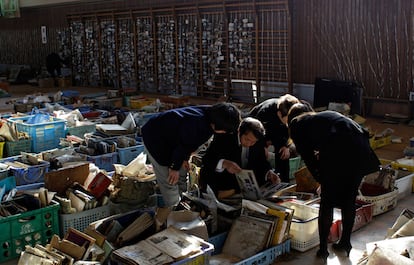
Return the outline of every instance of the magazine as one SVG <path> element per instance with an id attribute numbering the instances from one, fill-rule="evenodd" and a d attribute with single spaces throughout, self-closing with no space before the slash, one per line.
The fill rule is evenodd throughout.
<path id="1" fill-rule="evenodd" d="M 267 183 L 261 187 L 259 187 L 253 170 L 243 170 L 236 174 L 237 180 L 239 184 L 243 198 L 255 201 L 256 200 L 267 198 L 271 196 L 276 192 L 280 190 L 289 186 L 289 183 L 281 183 L 275 184 Z"/>

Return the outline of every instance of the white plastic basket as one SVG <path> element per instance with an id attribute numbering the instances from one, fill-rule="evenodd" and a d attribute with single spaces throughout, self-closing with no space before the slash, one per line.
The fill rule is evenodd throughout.
<path id="1" fill-rule="evenodd" d="M 291 223 L 290 229 L 291 241 L 291 248 L 302 252 L 306 251 L 318 245 L 319 245 L 318 220 L 319 209 L 311 206 L 293 202 L 284 202 L 283 205 L 292 209 L 294 209 L 294 217 Z"/>
<path id="2" fill-rule="evenodd" d="M 110 216 L 110 209 L 109 205 L 104 205 L 106 206 L 102 206 L 76 213 L 70 214 L 59 214 L 60 224 L 60 230 L 61 236 L 64 236 L 69 227 L 75 228 L 79 231 L 83 232 L 85 228 L 89 226 L 89 224 L 96 221 Z"/>

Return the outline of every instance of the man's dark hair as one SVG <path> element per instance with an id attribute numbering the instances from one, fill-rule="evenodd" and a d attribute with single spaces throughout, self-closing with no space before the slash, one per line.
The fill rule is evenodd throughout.
<path id="1" fill-rule="evenodd" d="M 308 102 L 304 101 L 301 102 L 303 103 L 297 103 L 292 106 L 288 114 L 288 124 L 290 124 L 293 119 L 298 116 L 304 113 L 308 112 L 312 112 L 314 111 L 310 104 Z"/>
<path id="2" fill-rule="evenodd" d="M 239 134 L 240 136 L 245 134 L 251 131 L 256 138 L 258 140 L 259 140 L 263 139 L 265 135 L 265 129 L 262 123 L 257 119 L 250 117 L 248 117 L 243 119 L 239 127 Z"/>
<path id="3" fill-rule="evenodd" d="M 214 130 L 223 130 L 228 133 L 232 133 L 236 132 L 239 126 L 241 119 L 241 114 L 239 109 L 233 104 L 224 102 L 213 104 L 209 112 L 210 123 L 214 124 Z"/>
<path id="4" fill-rule="evenodd" d="M 283 117 L 287 116 L 290 108 L 295 104 L 300 102 L 299 99 L 289 94 L 286 94 L 279 97 L 277 105 L 278 110 L 281 112 L 282 117 Z"/>

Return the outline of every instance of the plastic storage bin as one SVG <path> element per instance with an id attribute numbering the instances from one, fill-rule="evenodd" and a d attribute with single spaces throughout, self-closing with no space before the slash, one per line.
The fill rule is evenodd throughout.
<path id="1" fill-rule="evenodd" d="M 23 185 L 27 184 L 44 182 L 44 174 L 49 171 L 50 163 L 46 161 L 40 161 L 38 165 L 27 165 L 27 167 L 23 167 L 11 166 L 9 167 L 10 175 L 14 176 L 16 180 L 16 185 Z M 21 156 L 16 156 L 0 159 L 0 163 L 8 164 L 8 162 L 12 162 L 16 161 L 21 162 Z"/>
<path id="2" fill-rule="evenodd" d="M 21 154 L 21 152 L 30 152 L 31 150 L 31 139 L 20 139 L 22 140 L 14 141 L 6 141 L 4 151 L 6 156 L 10 157 L 11 156 L 16 156 Z"/>
<path id="3" fill-rule="evenodd" d="M 408 196 L 412 193 L 412 187 L 413 183 L 414 173 L 410 173 L 410 174 L 400 177 L 397 178 L 395 182 L 395 186 L 398 188 L 398 192 L 397 199 L 398 200 L 402 199 Z M 399 175 L 401 174 L 400 172 Z"/>
<path id="4" fill-rule="evenodd" d="M 94 124 L 88 124 L 86 125 L 82 125 L 74 127 L 67 127 L 67 132 L 68 134 L 77 136 L 81 138 L 84 138 L 84 134 L 87 133 L 92 133 L 96 131 L 96 125 Z"/>
<path id="5" fill-rule="evenodd" d="M 7 178 L 9 175 L 9 170 L 6 168 L 0 167 L 0 180 Z"/>
<path id="6" fill-rule="evenodd" d="M 123 148 L 117 148 L 117 150 L 119 158 L 119 163 L 125 165 L 127 165 L 140 154 L 144 151 L 144 145 L 141 143 L 138 144 L 134 146 Z"/>
<path id="7" fill-rule="evenodd" d="M 370 145 L 373 148 L 371 149 L 376 149 L 382 147 L 391 143 L 391 136 L 385 136 L 387 137 L 382 137 L 378 139 L 371 138 L 369 139 Z"/>
<path id="8" fill-rule="evenodd" d="M 156 99 L 150 98 L 146 98 L 130 97 L 129 102 L 130 108 L 133 109 L 140 109 L 145 106 L 152 104 L 156 101 Z"/>
<path id="9" fill-rule="evenodd" d="M 113 164 L 119 163 L 118 162 L 118 152 L 111 152 L 113 153 L 108 153 L 100 155 L 92 156 L 87 155 L 87 161 L 89 161 L 95 164 L 96 166 L 109 172 L 114 170 Z"/>
<path id="10" fill-rule="evenodd" d="M 273 264 L 277 257 L 290 252 L 291 241 L 287 240 L 282 243 L 278 245 L 274 246 L 263 251 L 258 253 L 257 254 L 239 262 L 238 262 L 233 265 L 254 265 L 258 264 L 263 265 L 268 265 Z M 214 250 L 213 255 L 222 253 L 221 252 L 227 236 L 227 233 L 222 233 L 215 236 L 210 237 L 208 241 L 214 245 Z"/>
<path id="11" fill-rule="evenodd" d="M 209 265 L 210 263 L 210 257 L 214 250 L 214 245 L 208 242 L 202 242 L 201 247 L 202 248 L 202 252 L 201 253 L 197 253 L 179 261 L 172 263 L 172 265 Z"/>
<path id="12" fill-rule="evenodd" d="M 352 229 L 352 233 L 353 232 L 365 226 L 372 221 L 373 215 L 373 203 L 367 203 L 362 201 L 356 200 L 356 214 L 354 224 Z M 336 242 L 340 239 L 342 232 L 342 222 L 341 218 L 342 218 L 340 209 L 336 208 L 334 210 L 334 219 L 333 223 L 331 227 L 330 234 L 327 240 L 331 242 Z"/>
<path id="13" fill-rule="evenodd" d="M 0 158 L 4 157 L 3 156 L 3 155 L 4 151 L 3 153 L 5 142 L 0 142 Z"/>
<path id="14" fill-rule="evenodd" d="M 59 214 L 60 226 L 60 233 L 63 238 L 67 230 L 71 227 L 76 229 L 79 231 L 83 232 L 85 228 L 89 226 L 89 224 L 96 221 L 110 216 L 110 207 L 107 205 L 102 206 L 76 213 L 70 214 Z"/>
<path id="15" fill-rule="evenodd" d="M 201 252 L 191 255 L 190 256 L 174 262 L 168 264 L 175 265 L 209 265 L 210 263 L 210 257 L 214 250 L 214 245 L 208 242 L 201 242 Z M 116 257 L 112 256 L 111 259 L 111 264 L 116 265 L 121 265 L 125 264 L 124 262 L 120 261 L 118 261 Z"/>
<path id="16" fill-rule="evenodd" d="M 290 229 L 291 241 L 291 248 L 303 252 L 308 250 L 318 245 L 319 245 L 318 222 L 318 217 L 319 209 L 311 206 L 292 202 L 284 202 L 283 205 L 292 209 L 294 209 L 294 217 L 291 223 Z"/>
<path id="17" fill-rule="evenodd" d="M 295 179 L 295 177 L 294 173 L 299 169 L 301 162 L 301 158 L 299 155 L 298 157 L 290 158 L 289 161 L 289 178 L 290 180 Z"/>
<path id="18" fill-rule="evenodd" d="M 397 159 L 396 161 L 392 161 L 391 163 L 391 167 L 395 169 L 400 170 L 414 172 L 414 159 L 412 158 L 407 157 L 405 158 Z"/>
<path id="19" fill-rule="evenodd" d="M 58 203 L 52 201 L 52 204 L 46 207 L 7 217 L 1 218 L 0 221 L 0 229 L 3 233 L 0 233 L 0 241 L 1 247 L 0 263 L 12 259 L 17 258 L 20 254 L 25 249 L 25 245 L 35 246 L 35 244 L 39 244 L 44 245 L 48 243 L 53 235 L 59 233 L 58 211 L 60 207 Z"/>
<path id="20" fill-rule="evenodd" d="M 42 123 L 36 124 L 30 124 L 24 123 L 30 118 L 34 115 L 28 115 L 28 116 L 13 118 L 9 118 L 8 121 L 16 123 L 17 129 L 19 131 L 28 133 L 31 139 L 31 152 L 38 153 L 42 151 L 51 149 L 59 147 L 60 138 L 65 138 L 66 129 L 65 128 L 65 120 L 56 118 L 53 118 L 53 121 L 49 122 Z"/>

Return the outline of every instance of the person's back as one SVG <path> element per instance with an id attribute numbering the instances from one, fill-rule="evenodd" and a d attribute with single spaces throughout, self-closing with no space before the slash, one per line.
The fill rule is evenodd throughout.
<path id="1" fill-rule="evenodd" d="M 280 175 L 283 182 L 289 182 L 289 165 L 290 151 L 289 146 L 290 146 L 288 129 L 286 125 L 288 112 L 291 106 L 299 101 L 297 98 L 289 94 L 286 94 L 278 98 L 270 98 L 253 107 L 249 114 L 250 117 L 256 118 L 262 122 L 266 130 L 265 138 L 267 146 L 273 145 L 275 152 L 275 169 Z"/>
<path id="2" fill-rule="evenodd" d="M 167 166 L 175 165 L 174 168 L 178 169 L 181 165 L 180 161 L 187 159 L 189 155 L 210 138 L 213 133 L 206 111 L 209 109 L 209 106 L 193 106 L 170 110 L 160 113 L 148 120 L 142 128 L 142 135 L 144 143 L 148 150 L 160 164 Z M 175 149 L 180 146 L 178 150 Z"/>
<path id="3" fill-rule="evenodd" d="M 61 75 L 61 69 L 63 61 L 62 58 L 56 53 L 54 52 L 47 55 L 46 60 L 46 66 L 47 70 L 52 77 L 59 76 Z"/>

